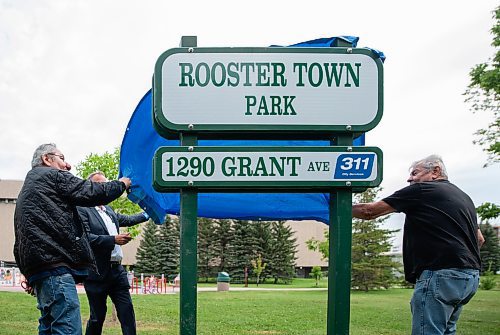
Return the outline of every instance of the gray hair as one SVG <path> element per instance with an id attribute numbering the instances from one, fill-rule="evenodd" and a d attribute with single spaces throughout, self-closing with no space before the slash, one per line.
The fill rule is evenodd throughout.
<path id="1" fill-rule="evenodd" d="M 99 171 L 95 171 L 88 175 L 87 180 L 92 180 L 92 178 L 96 175 L 100 175 L 106 178 L 106 176 L 104 172 L 97 170 Z"/>
<path id="2" fill-rule="evenodd" d="M 413 162 L 410 167 L 410 171 L 416 168 L 417 166 L 422 167 L 428 170 L 430 170 L 437 166 L 440 167 L 441 173 L 441 177 L 445 178 L 443 179 L 448 179 L 446 168 L 441 157 L 441 156 L 433 154 L 427 157 L 417 161 Z"/>
<path id="3" fill-rule="evenodd" d="M 52 153 L 54 153 L 57 149 L 56 145 L 53 143 L 49 143 L 47 144 L 43 144 L 38 147 L 34 152 L 31 164 L 32 168 L 39 166 L 43 166 L 44 164 L 43 163 L 42 156 Z"/>

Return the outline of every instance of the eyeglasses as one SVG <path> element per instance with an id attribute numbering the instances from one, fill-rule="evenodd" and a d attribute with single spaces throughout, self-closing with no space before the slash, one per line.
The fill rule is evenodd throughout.
<path id="1" fill-rule="evenodd" d="M 418 169 L 419 168 L 412 170 L 410 174 L 411 176 L 415 176 L 423 172 L 428 173 L 432 171 L 434 169 L 432 168 L 426 168 Z"/>
<path id="2" fill-rule="evenodd" d="M 51 155 L 59 157 L 62 161 L 65 161 L 65 156 L 60 154 L 53 153 L 49 153 L 46 155 Z"/>

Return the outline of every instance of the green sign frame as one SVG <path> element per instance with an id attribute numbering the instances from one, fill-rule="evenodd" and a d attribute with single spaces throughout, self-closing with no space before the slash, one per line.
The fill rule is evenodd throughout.
<path id="1" fill-rule="evenodd" d="M 383 112 L 383 64 L 380 58 L 372 50 L 364 48 L 333 47 L 329 48 L 299 48 L 295 47 L 243 48 L 215 48 L 181 47 L 167 50 L 158 59 L 155 66 L 153 81 L 153 124 L 158 133 L 165 138 L 178 138 L 179 133 L 193 134 L 200 138 L 259 138 L 263 139 L 288 138 L 323 138 L 330 137 L 336 133 L 352 133 L 355 137 L 374 128 L 380 122 Z M 272 82 L 261 92 L 277 92 L 271 90 L 279 90 L 284 94 L 297 94 L 298 100 L 306 89 L 310 89 L 306 106 L 321 105 L 319 109 L 319 115 L 309 116 L 309 109 L 304 108 L 300 117 L 304 117 L 306 122 L 298 121 L 293 122 L 297 116 L 286 119 L 280 119 L 279 124 L 273 124 L 273 117 L 247 119 L 244 115 L 245 111 L 244 106 L 233 113 L 233 105 L 227 106 L 227 113 L 222 112 L 227 97 L 231 97 L 237 93 L 240 100 L 246 98 L 245 93 L 249 88 L 242 84 L 237 87 L 229 87 L 229 78 L 224 86 L 218 88 L 213 92 L 223 92 L 216 98 L 218 109 L 210 104 L 202 103 L 195 107 L 198 99 L 196 94 L 186 94 L 185 101 L 179 102 L 182 108 L 170 101 L 179 100 L 179 93 L 184 93 L 189 87 L 182 87 L 182 91 L 178 86 L 188 86 L 180 73 L 164 72 L 163 67 L 178 69 L 169 63 L 181 65 L 181 61 L 189 62 L 194 57 L 201 60 L 210 59 L 207 63 L 223 64 L 216 61 L 222 57 L 244 57 L 241 59 L 278 59 L 309 60 L 318 57 L 324 60 L 330 58 L 335 62 L 335 57 L 363 59 L 369 67 L 375 69 L 369 78 L 372 85 L 364 89 L 374 94 L 369 106 L 372 110 L 366 120 L 363 118 L 364 108 L 356 108 L 361 116 L 360 124 L 353 122 L 336 122 L 340 118 L 350 118 L 352 113 L 341 110 L 336 110 L 336 103 L 319 103 L 322 96 L 328 98 L 329 94 L 324 93 L 333 92 L 330 86 L 326 88 L 296 87 L 291 84 L 287 87 L 274 88 Z M 212 120 L 207 120 L 208 116 L 199 116 L 205 113 L 202 109 L 212 106 Z M 327 68 L 331 65 L 339 66 L 340 76 L 342 75 L 342 66 L 335 63 L 327 63 L 322 62 L 313 64 L 318 64 Z M 165 112 L 179 116 L 182 121 L 177 122 L 166 116 Z M 353 101 L 362 101 L 364 96 L 361 91 L 354 95 Z M 326 119 L 332 115 L 336 115 L 335 123 L 327 124 Z M 349 78 L 347 67 L 348 63 L 344 63 L 344 78 Z M 164 80 L 168 82 L 171 86 L 168 91 L 164 90 Z M 268 67 L 259 73 L 268 74 L 269 65 L 274 63 L 267 63 Z M 259 101 L 254 101 L 259 110 L 253 114 L 260 113 Z M 204 88 L 194 87 L 199 90 L 193 92 L 203 92 Z M 267 100 L 268 109 L 274 101 Z M 259 85 L 254 82 L 252 89 Z M 316 94 L 318 101 L 312 100 Z M 330 84 L 333 77 L 330 71 Z M 325 90 L 315 94 L 318 89 Z M 249 113 L 247 100 L 246 112 Z M 192 112 L 193 116 L 185 116 Z M 345 108 L 350 108 L 348 102 Z M 223 115 L 229 115 L 227 120 Z M 206 94 L 209 98 L 213 94 Z M 213 65 L 212 70 L 217 67 Z M 292 103 L 287 101 L 291 107 Z M 248 81 L 248 71 L 246 75 Z M 238 117 L 234 116 L 238 112 Z M 292 69 L 288 70 L 291 74 Z"/>
<path id="2" fill-rule="evenodd" d="M 356 188 L 376 187 L 382 182 L 382 167 L 383 155 L 381 149 L 374 147 L 351 147 L 345 146 L 325 147 L 234 147 L 179 146 L 181 147 L 160 147 L 155 153 L 153 161 L 153 188 L 159 192 L 177 192 L 181 189 L 195 189 L 206 192 L 237 192 L 242 191 L 277 192 L 329 192 L 333 188 L 351 187 Z M 256 171 L 260 167 L 261 171 L 266 169 L 270 172 L 272 167 L 276 172 L 281 167 L 281 175 L 266 173 L 264 177 L 257 174 L 244 176 L 243 172 Z M 232 175 L 222 175 L 220 161 L 227 161 L 227 171 L 231 170 Z M 203 175 L 201 164 L 208 160 L 208 168 L 210 175 Z M 273 153 L 277 154 L 281 160 L 274 158 Z M 274 161 L 274 165 L 269 161 L 270 156 Z M 316 161 L 307 160 L 313 156 Z M 242 164 L 247 164 L 243 170 Z M 305 180 L 312 175 L 311 180 Z M 314 174 L 321 174 L 320 178 Z"/>

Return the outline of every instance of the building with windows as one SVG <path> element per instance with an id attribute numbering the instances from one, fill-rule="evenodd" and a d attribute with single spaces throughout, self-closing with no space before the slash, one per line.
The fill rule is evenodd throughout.
<path id="1" fill-rule="evenodd" d="M 13 252 L 14 238 L 14 227 L 13 220 L 17 197 L 23 185 L 23 181 L 17 180 L 0 180 L 0 234 L 1 238 L 0 249 L 0 260 L 6 266 L 14 265 L 15 261 Z"/>

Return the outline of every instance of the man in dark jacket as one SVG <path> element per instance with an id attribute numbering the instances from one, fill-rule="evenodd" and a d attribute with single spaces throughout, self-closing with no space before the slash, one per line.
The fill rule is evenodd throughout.
<path id="1" fill-rule="evenodd" d="M 94 207 L 78 207 L 78 211 L 84 224 L 89 230 L 89 240 L 96 259 L 98 272 L 91 271 L 84 284 L 90 307 L 90 317 L 87 323 L 86 335 L 101 335 L 107 309 L 107 297 L 109 296 L 116 307 L 117 315 L 124 335 L 136 335 L 135 315 L 129 290 L 130 287 L 125 269 L 121 264 L 123 254 L 120 246 L 128 243 L 132 239 L 129 233 L 120 233 L 119 228 L 132 226 L 146 221 L 149 217 L 146 213 L 129 216 L 114 212 L 110 206 L 96 206 Z M 99 171 L 91 174 L 88 179 L 94 182 L 106 183 L 107 179 L 103 173 Z"/>
<path id="2" fill-rule="evenodd" d="M 478 227 L 476 210 L 470 197 L 449 181 L 443 161 L 438 155 L 431 155 L 412 164 L 408 181 L 410 185 L 377 202 L 353 205 L 353 216 L 362 219 L 371 219 L 394 212 L 402 212 L 406 214 L 403 241 L 403 260 L 406 281 L 416 284 L 411 302 L 412 322 L 412 335 L 455 334 L 458 319 L 464 305 L 468 303 L 477 290 L 479 282 L 480 257 L 479 248 L 485 241 Z"/>
<path id="3" fill-rule="evenodd" d="M 51 143 L 40 145 L 33 155 L 32 168 L 28 173 L 18 198 L 14 217 L 15 233 L 14 255 L 21 272 L 27 279 L 28 291 L 36 295 L 41 316 L 39 320 L 39 334 L 81 334 L 82 330 L 79 302 L 75 285 L 87 276 L 89 268 L 96 269 L 95 262 L 84 227 L 79 217 L 76 206 L 93 206 L 109 202 L 119 197 L 130 185 L 130 179 L 126 178 L 106 183 L 95 183 L 75 177 L 69 171 L 71 166 L 56 145 Z"/>

